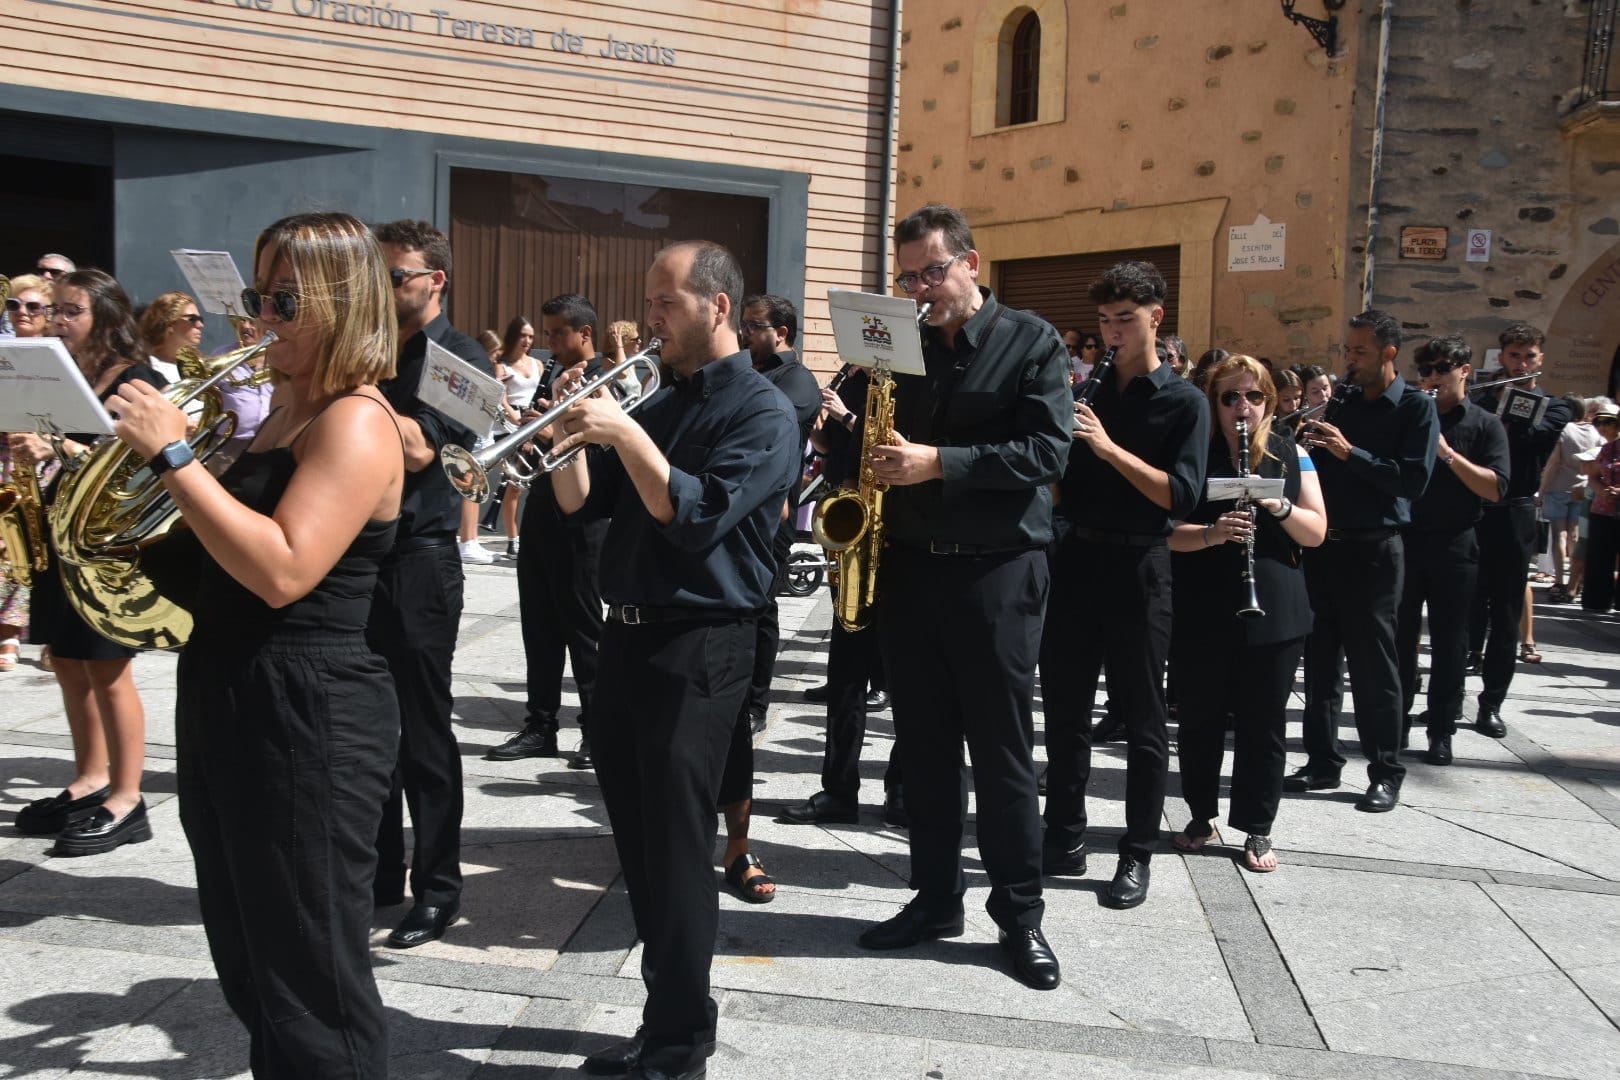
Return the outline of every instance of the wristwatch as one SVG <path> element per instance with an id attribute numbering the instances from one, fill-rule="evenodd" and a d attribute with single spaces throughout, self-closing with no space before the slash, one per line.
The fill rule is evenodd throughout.
<path id="1" fill-rule="evenodd" d="M 184 440 L 177 440 L 162 448 L 159 453 L 146 463 L 153 475 L 160 475 L 167 471 L 179 468 L 195 460 L 195 455 L 189 443 Z"/>

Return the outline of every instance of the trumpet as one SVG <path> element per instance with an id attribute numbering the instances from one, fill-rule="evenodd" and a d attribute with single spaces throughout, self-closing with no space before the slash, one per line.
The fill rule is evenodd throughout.
<path id="1" fill-rule="evenodd" d="M 575 405 L 607 385 L 624 385 L 623 377 L 638 364 L 646 366 L 652 374 L 647 382 L 620 399 L 620 405 L 627 412 L 633 412 L 659 388 L 661 381 L 656 358 L 662 343 L 655 337 L 644 350 L 604 369 L 596 375 L 577 384 L 541 415 L 526 422 L 507 435 L 475 453 L 453 444 L 443 447 L 440 454 L 441 465 L 455 490 L 466 500 L 484 503 L 490 499 L 494 489 L 490 482 L 490 471 L 521 452 L 541 430 L 552 424 Z M 549 452 L 538 455 L 536 471 L 551 472 L 570 465 L 583 447 L 577 448 L 559 457 Z"/>

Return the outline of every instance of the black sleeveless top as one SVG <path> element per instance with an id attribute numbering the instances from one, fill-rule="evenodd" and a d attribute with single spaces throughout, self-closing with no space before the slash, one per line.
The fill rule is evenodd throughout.
<path id="1" fill-rule="evenodd" d="M 1236 613 L 1244 594 L 1241 578 L 1245 561 L 1245 544 L 1230 542 L 1189 552 L 1173 552 L 1173 634 L 1189 638 L 1231 640 L 1249 644 L 1280 643 L 1307 635 L 1312 619 L 1302 572 L 1296 564 L 1296 551 L 1279 524 L 1264 509 L 1258 509 L 1255 539 L 1255 586 L 1265 617 L 1240 619 Z M 1258 455 L 1252 471 L 1257 476 L 1285 479 L 1285 497 L 1298 501 L 1301 465 L 1293 439 L 1274 424 L 1268 443 L 1271 456 Z M 1224 436 L 1216 429 L 1209 450 L 1207 476 L 1232 477 L 1238 474 L 1231 462 Z M 1185 521 L 1204 526 L 1235 507 L 1233 499 L 1210 503 L 1206 494 Z"/>

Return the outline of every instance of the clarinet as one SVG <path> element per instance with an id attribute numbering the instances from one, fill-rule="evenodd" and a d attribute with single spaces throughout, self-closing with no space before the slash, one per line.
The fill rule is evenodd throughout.
<path id="1" fill-rule="evenodd" d="M 837 371 L 827 384 L 827 389 L 837 393 L 841 386 L 854 371 L 859 369 L 859 365 L 852 363 L 846 363 Z"/>
<path id="2" fill-rule="evenodd" d="M 1318 420 L 1329 423 L 1333 422 L 1345 403 L 1358 389 L 1353 383 L 1346 381 L 1339 384 L 1330 398 L 1318 405 L 1302 411 L 1300 422 L 1296 434 L 1296 442 L 1303 443 L 1310 425 Z M 1307 419 L 1314 411 L 1320 411 L 1320 417 Z"/>
<path id="3" fill-rule="evenodd" d="M 1076 388 L 1074 394 L 1074 402 L 1090 404 L 1100 390 L 1104 380 L 1110 376 L 1114 366 L 1114 360 L 1118 347 L 1110 347 L 1096 363 L 1087 379 Z"/>
<path id="4" fill-rule="evenodd" d="M 1254 533 L 1257 522 L 1252 501 L 1246 489 L 1237 501 L 1237 510 L 1250 516 L 1250 527 L 1245 539 L 1245 562 L 1241 578 L 1244 589 L 1244 600 L 1236 613 L 1241 618 L 1259 618 L 1265 615 L 1257 595 L 1255 581 L 1255 546 Z M 1235 423 L 1239 442 L 1238 465 L 1239 478 L 1250 477 L 1250 443 L 1248 421 L 1240 419 Z"/>

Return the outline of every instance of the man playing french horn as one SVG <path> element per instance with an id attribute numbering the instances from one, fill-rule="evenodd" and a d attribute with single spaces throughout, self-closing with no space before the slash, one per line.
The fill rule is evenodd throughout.
<path id="1" fill-rule="evenodd" d="M 859 944 L 870 949 L 896 949 L 962 933 L 964 885 L 960 851 L 967 806 L 960 778 L 964 736 L 973 763 L 980 854 L 992 886 L 986 909 L 999 926 L 1017 977 L 1035 989 L 1053 989 L 1060 981 L 1059 962 L 1040 931 L 1043 912 L 1039 807 L 1033 761 L 1033 681 L 1048 588 L 1044 548 L 1051 538 L 1051 485 L 1062 473 L 1069 449 L 1071 408 L 1067 357 L 1055 329 L 1032 314 L 1007 309 L 977 283 L 980 263 L 966 219 L 954 208 L 931 204 L 902 220 L 896 230 L 900 291 L 931 307 L 924 329 L 925 375 L 894 380 L 893 432 L 878 440 L 871 462 L 877 480 L 890 486 L 884 503 L 888 541 L 878 569 L 876 621 L 888 668 L 910 831 L 913 899 L 897 916 L 865 930 Z"/>

